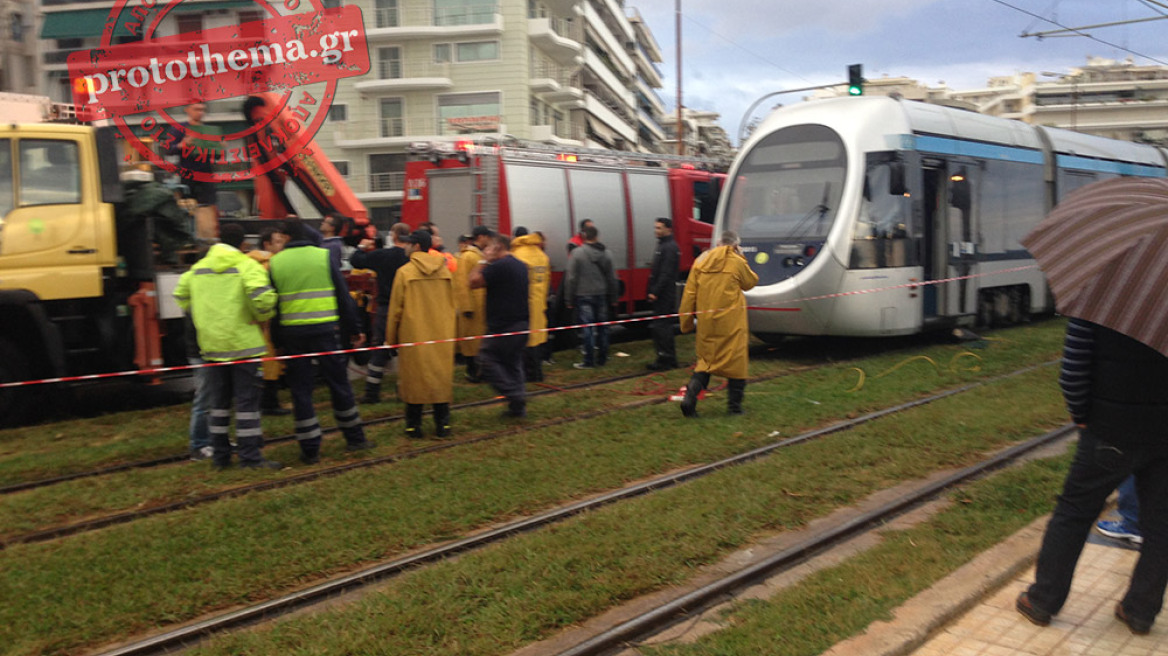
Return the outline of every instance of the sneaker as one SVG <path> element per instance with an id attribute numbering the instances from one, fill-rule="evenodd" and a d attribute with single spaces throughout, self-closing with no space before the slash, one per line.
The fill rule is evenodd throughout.
<path id="1" fill-rule="evenodd" d="M 367 439 L 357 443 L 346 443 L 346 451 L 352 452 L 368 450 L 374 448 L 374 443 Z"/>
<path id="2" fill-rule="evenodd" d="M 1016 601 L 1016 609 L 1021 614 L 1029 621 L 1034 624 L 1041 627 L 1045 627 L 1049 625 L 1052 619 L 1052 614 L 1041 609 L 1033 605 L 1029 598 L 1028 593 L 1024 591 L 1018 597 Z"/>
<path id="3" fill-rule="evenodd" d="M 1115 617 L 1125 624 L 1134 635 L 1146 635 L 1150 633 L 1152 622 L 1148 621 L 1139 620 L 1128 615 L 1124 609 L 1122 602 L 1118 602 L 1114 610 Z"/>
<path id="4" fill-rule="evenodd" d="M 1137 545 L 1142 544 L 1143 539 L 1139 532 L 1127 526 L 1122 520 L 1114 521 L 1103 520 L 1096 523 L 1096 529 L 1104 536 L 1115 539 L 1128 541 Z"/>
<path id="5" fill-rule="evenodd" d="M 246 461 L 240 462 L 239 467 L 242 469 L 256 469 L 279 470 L 283 469 L 284 467 L 280 462 L 264 459 L 256 461 Z"/>
<path id="6" fill-rule="evenodd" d="M 593 369 L 595 366 L 583 363 L 574 363 L 573 366 L 574 368 L 582 370 L 586 370 Z"/>
<path id="7" fill-rule="evenodd" d="M 203 461 L 212 458 L 213 454 L 213 448 L 210 446 L 205 446 L 200 448 L 191 450 L 190 457 L 190 461 Z"/>

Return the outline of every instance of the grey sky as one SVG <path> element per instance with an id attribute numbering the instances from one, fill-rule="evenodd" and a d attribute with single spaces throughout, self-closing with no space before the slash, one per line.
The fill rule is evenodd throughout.
<path id="1" fill-rule="evenodd" d="M 1006 6 L 1010 5 L 1072 27 L 1168 14 L 1168 7 L 1144 0 L 682 0 L 684 104 L 722 113 L 722 124 L 734 137 L 744 110 L 758 97 L 771 91 L 844 81 L 847 64 L 862 62 L 867 79 L 906 76 L 934 86 L 943 81 L 956 90 L 981 87 L 988 77 L 1026 71 L 1065 71 L 1085 63 L 1088 55 L 1119 59 L 1131 56 L 1137 64 L 1168 63 L 1168 20 L 1089 30 L 1092 35 L 1113 45 L 1080 37 L 1019 38 L 1020 33 L 1056 29 L 1055 25 Z M 675 19 L 674 0 L 627 0 L 639 9 L 664 51 L 666 87 L 660 93 L 671 109 L 676 99 Z M 802 94 L 776 98 L 776 102 L 797 102 Z M 1125 48 L 1145 56 L 1132 55 Z"/>

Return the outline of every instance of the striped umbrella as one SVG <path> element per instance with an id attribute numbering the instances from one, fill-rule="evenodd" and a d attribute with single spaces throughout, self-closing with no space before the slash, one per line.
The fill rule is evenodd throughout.
<path id="1" fill-rule="evenodd" d="M 1037 260 L 1048 281 L 1060 313 L 1102 325 L 1134 338 L 1168 356 L 1168 179 L 1116 178 L 1091 184 L 1068 195 L 1022 242 Z"/>

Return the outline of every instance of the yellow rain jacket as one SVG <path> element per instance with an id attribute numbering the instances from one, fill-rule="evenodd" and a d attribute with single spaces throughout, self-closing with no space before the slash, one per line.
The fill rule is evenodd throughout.
<path id="1" fill-rule="evenodd" d="M 410 261 L 399 269 L 394 278 L 388 312 L 385 340 L 389 344 L 454 338 L 456 330 L 453 279 L 442 256 L 416 252 L 410 256 Z M 405 404 L 451 403 L 453 399 L 454 342 L 405 347 L 398 350 L 398 396 Z"/>
<path id="2" fill-rule="evenodd" d="M 458 313 L 457 318 L 457 336 L 462 337 L 483 335 L 487 332 L 485 311 L 486 297 L 486 288 L 473 289 L 469 288 L 469 275 L 483 257 L 482 251 L 472 245 L 460 254 L 454 276 L 454 287 Z M 469 340 L 458 343 L 458 350 L 463 356 L 474 357 L 478 353 L 482 340 Z M 472 313 L 469 318 L 466 313 Z"/>
<path id="3" fill-rule="evenodd" d="M 696 350 L 698 360 L 694 371 L 735 379 L 745 379 L 748 374 L 748 346 L 749 338 L 745 298 L 742 292 L 752 288 L 758 283 L 758 276 L 749 267 L 746 259 L 731 246 L 720 246 L 700 256 L 690 271 L 681 302 L 680 311 L 681 332 L 686 333 L 693 332 L 696 318 L 697 331 Z M 696 315 L 686 313 L 706 310 L 717 310 Z"/>
<path id="4" fill-rule="evenodd" d="M 512 255 L 527 265 L 529 286 L 529 327 L 532 332 L 528 337 L 527 348 L 546 343 L 549 334 L 543 331 L 547 326 L 546 304 L 550 280 L 550 259 L 540 246 L 542 239 L 537 234 L 529 234 L 514 239 L 511 244 Z"/>

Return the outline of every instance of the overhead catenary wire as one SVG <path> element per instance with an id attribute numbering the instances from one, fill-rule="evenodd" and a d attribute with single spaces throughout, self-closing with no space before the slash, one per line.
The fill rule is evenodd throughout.
<path id="1" fill-rule="evenodd" d="M 1159 64 L 1168 66 L 1168 61 L 1163 60 L 1099 38 L 1083 31 L 1079 28 L 1076 28 L 1065 25 L 1057 20 L 1042 16 L 1023 8 L 1002 0 L 990 0 L 990 1 L 1019 12 L 1054 25 L 1107 46 L 1114 48 Z"/>

